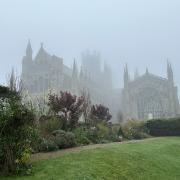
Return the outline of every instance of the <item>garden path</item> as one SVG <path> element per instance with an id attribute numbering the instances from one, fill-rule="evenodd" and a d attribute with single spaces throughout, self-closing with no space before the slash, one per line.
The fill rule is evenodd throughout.
<path id="1" fill-rule="evenodd" d="M 57 151 L 52 152 L 38 153 L 32 155 L 31 158 L 31 162 L 35 162 L 41 160 L 45 160 L 50 158 L 54 158 L 57 157 L 62 156 L 66 153 L 72 153 L 79 152 L 85 150 L 89 150 L 98 148 L 102 148 L 110 145 L 117 144 L 132 143 L 140 141 L 144 141 L 145 139 L 141 140 L 136 140 L 128 141 L 118 142 L 103 144 L 94 144 L 83 146 L 75 147 L 66 149 L 62 149 Z M 156 138 L 149 138 L 148 140 L 152 140 Z M 147 141 L 147 139 L 145 140 Z"/>

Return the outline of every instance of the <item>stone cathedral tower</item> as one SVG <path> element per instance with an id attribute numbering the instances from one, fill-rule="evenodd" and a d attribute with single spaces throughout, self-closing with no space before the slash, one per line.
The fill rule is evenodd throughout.
<path id="1" fill-rule="evenodd" d="M 51 91 L 55 92 L 64 91 L 68 91 L 79 96 L 82 95 L 82 91 L 86 91 L 90 94 L 92 103 L 99 103 L 103 104 L 107 106 L 111 109 L 112 105 L 111 94 L 112 96 L 112 80 L 111 71 L 109 66 L 105 65 L 103 69 L 101 69 L 101 64 L 100 53 L 96 52 L 97 51 L 91 52 L 87 51 L 82 54 L 82 62 L 80 72 L 79 72 L 77 64 L 75 58 L 74 60 L 72 68 L 70 68 L 64 64 L 64 60 L 56 55 L 51 55 L 47 52 L 42 43 L 37 54 L 34 57 L 30 41 L 28 41 L 25 54 L 22 61 L 22 80 L 24 88 L 33 97 L 38 97 L 46 95 Z"/>

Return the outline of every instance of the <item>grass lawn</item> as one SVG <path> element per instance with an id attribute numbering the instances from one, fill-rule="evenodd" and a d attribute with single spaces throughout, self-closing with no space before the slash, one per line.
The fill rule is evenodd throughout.
<path id="1" fill-rule="evenodd" d="M 34 167 L 34 175 L 25 177 L 0 177 L 0 180 L 18 180 L 16 179 L 25 180 L 95 180 L 93 179 L 102 180 L 132 180 L 162 180 L 180 180 L 180 137 L 165 137 L 163 138 L 159 138 L 149 139 L 142 141 L 134 142 L 132 141 L 127 143 L 121 144 L 116 143 L 107 145 L 103 147 L 99 147 L 95 149 L 88 149 L 73 153 L 72 152 L 68 152 L 64 155 L 57 158 L 47 159 L 49 160 L 43 160 L 33 163 Z"/>

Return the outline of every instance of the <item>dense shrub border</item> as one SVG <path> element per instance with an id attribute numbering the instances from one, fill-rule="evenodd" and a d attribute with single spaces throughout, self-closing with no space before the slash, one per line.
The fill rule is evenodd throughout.
<path id="1" fill-rule="evenodd" d="M 132 119 L 130 119 L 128 120 L 122 124 L 121 125 L 120 129 L 119 130 L 119 135 L 120 133 L 123 137 L 124 138 L 129 140 L 136 139 L 142 139 L 150 137 L 148 134 L 148 130 L 146 126 L 146 121 L 142 120 Z"/>
<path id="2" fill-rule="evenodd" d="M 179 136 L 180 134 L 180 118 L 171 118 L 169 119 L 158 119 L 148 120 L 146 123 L 146 125 L 148 129 L 150 135 L 155 136 Z"/>
<path id="3" fill-rule="evenodd" d="M 30 159 L 31 147 L 33 143 L 36 138 L 36 133 L 35 116 L 32 110 L 27 107 L 22 103 L 20 93 L 12 90 L 9 88 L 0 86 L 0 173 L 9 174 L 30 174 L 31 170 Z"/>

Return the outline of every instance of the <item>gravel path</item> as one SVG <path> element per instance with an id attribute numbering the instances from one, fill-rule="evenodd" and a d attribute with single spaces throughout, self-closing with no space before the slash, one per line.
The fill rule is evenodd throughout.
<path id="1" fill-rule="evenodd" d="M 35 162 L 41 160 L 46 160 L 46 159 L 58 157 L 70 152 L 70 153 L 79 152 L 85 150 L 89 150 L 93 149 L 100 148 L 115 144 L 122 144 L 131 143 L 148 140 L 152 140 L 156 138 L 148 138 L 150 139 L 138 140 L 127 141 L 111 143 L 103 144 L 95 144 L 83 146 L 70 148 L 66 149 L 64 149 L 52 152 L 40 153 L 33 154 L 31 157 L 31 162 Z"/>

